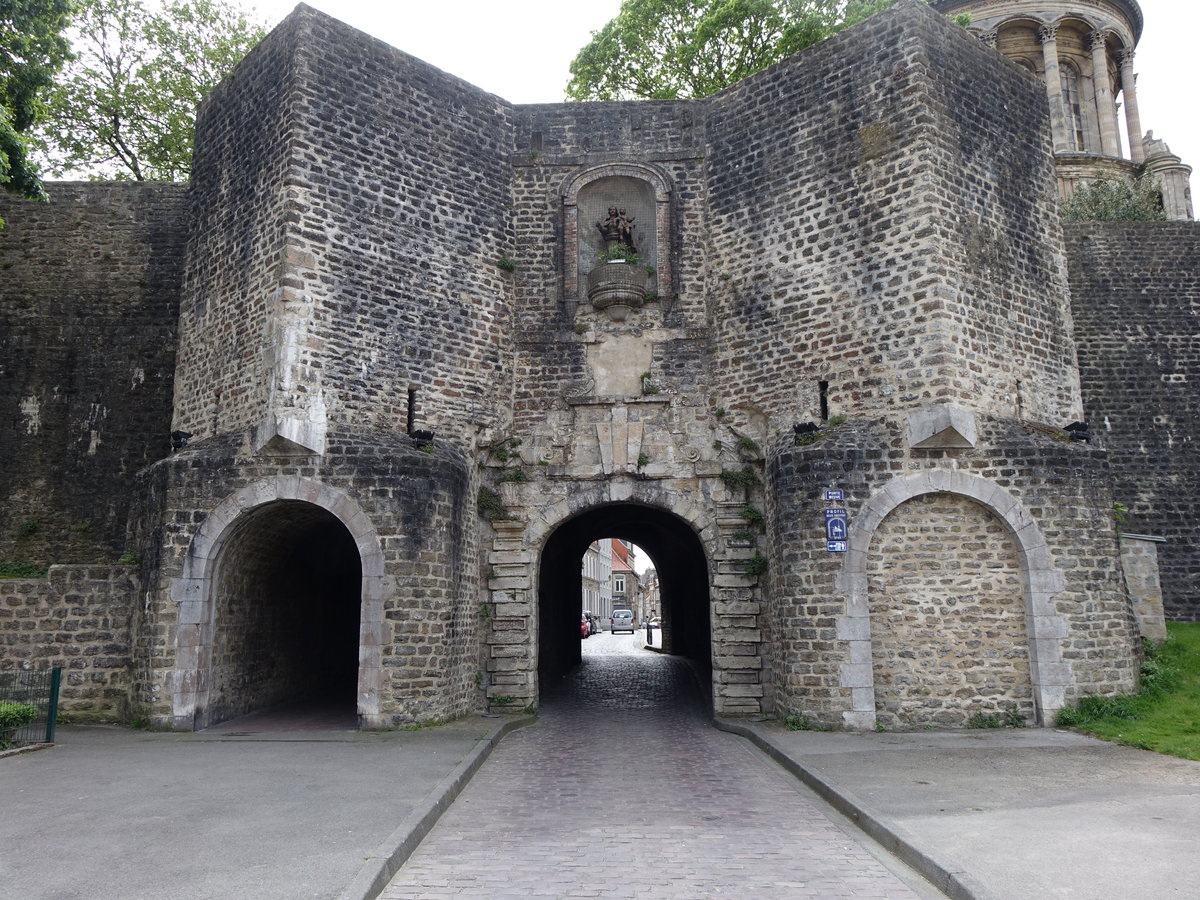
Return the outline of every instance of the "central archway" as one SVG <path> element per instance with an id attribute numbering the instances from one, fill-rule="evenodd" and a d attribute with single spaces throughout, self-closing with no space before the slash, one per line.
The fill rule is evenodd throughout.
<path id="1" fill-rule="evenodd" d="M 614 536 L 635 543 L 650 556 L 658 573 L 665 650 L 688 658 L 695 666 L 704 685 L 711 685 L 711 618 L 709 562 L 700 539 L 686 521 L 670 513 L 647 505 L 626 502 L 601 505 L 575 516 L 558 526 L 546 541 L 541 556 L 538 581 L 539 637 L 539 683 L 544 686 L 554 683 L 581 661 L 580 621 L 582 584 L 580 563 L 587 546 L 596 540 Z"/>

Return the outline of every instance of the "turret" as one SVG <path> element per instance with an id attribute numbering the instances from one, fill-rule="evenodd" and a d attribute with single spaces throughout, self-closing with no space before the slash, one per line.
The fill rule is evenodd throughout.
<path id="1" fill-rule="evenodd" d="M 1135 0 L 1072 0 L 1063 3 L 1040 0 L 937 0 L 932 5 L 944 14 L 969 14 L 971 31 L 1045 83 L 1060 190 L 1063 198 L 1070 196 L 1079 184 L 1100 178 L 1126 178 L 1145 173 L 1154 176 L 1162 189 L 1163 206 L 1169 219 L 1191 220 L 1192 214 L 1187 178 L 1191 170 L 1177 159 L 1166 169 L 1149 161 L 1138 105 L 1134 52 L 1143 28 L 1143 15 Z M 1128 143 L 1125 147 L 1119 126 L 1123 114 Z"/>

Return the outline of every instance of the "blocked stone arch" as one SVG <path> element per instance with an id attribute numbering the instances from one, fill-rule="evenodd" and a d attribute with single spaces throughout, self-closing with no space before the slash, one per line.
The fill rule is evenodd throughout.
<path id="1" fill-rule="evenodd" d="M 845 614 L 837 620 L 837 636 L 849 647 L 849 661 L 840 668 L 841 685 L 851 688 L 852 708 L 842 715 L 847 728 L 868 729 L 875 726 L 876 716 L 873 652 L 869 612 L 868 564 L 870 544 L 884 519 L 904 502 L 927 494 L 946 493 L 971 499 L 992 513 L 1008 530 L 1016 543 L 1021 569 L 1029 645 L 1028 654 L 1034 702 L 1038 724 L 1051 725 L 1055 714 L 1065 703 L 1065 693 L 1072 680 L 1071 666 L 1062 659 L 1062 641 L 1067 635 L 1067 622 L 1056 612 L 1052 599 L 1065 588 L 1063 574 L 1053 566 L 1044 536 L 1037 523 L 1019 501 L 1001 487 L 982 478 L 958 471 L 937 469 L 893 480 L 873 495 L 854 517 L 848 532 L 850 550 L 845 555 L 837 586 L 845 604 Z"/>
<path id="2" fill-rule="evenodd" d="M 277 501 L 300 501 L 328 512 L 345 526 L 357 546 L 361 567 L 361 586 L 357 710 L 361 727 L 385 727 L 380 712 L 380 695 L 384 684 L 380 650 L 383 642 L 383 602 L 390 585 L 377 532 L 366 513 L 344 492 L 325 484 L 297 476 L 282 476 L 258 480 L 226 497 L 208 515 L 192 539 L 180 576 L 170 580 L 170 599 L 178 605 L 178 624 L 175 643 L 175 668 L 168 682 L 172 708 L 172 727 L 181 730 L 197 730 L 209 724 L 205 718 L 216 623 L 215 579 L 221 555 L 228 541 L 250 513 Z"/>
<path id="3" fill-rule="evenodd" d="M 585 231 L 594 227 L 594 222 L 581 220 L 580 193 L 603 179 L 626 179 L 644 186 L 648 203 L 653 209 L 652 231 L 653 251 L 648 258 L 652 259 L 654 276 L 652 287 L 662 297 L 669 297 L 673 294 L 671 199 L 672 188 L 668 175 L 659 167 L 640 162 L 614 161 L 585 168 L 567 179 L 561 189 L 564 213 L 563 296 L 567 301 L 579 301 L 586 290 L 582 283 L 584 261 L 590 258 Z"/>

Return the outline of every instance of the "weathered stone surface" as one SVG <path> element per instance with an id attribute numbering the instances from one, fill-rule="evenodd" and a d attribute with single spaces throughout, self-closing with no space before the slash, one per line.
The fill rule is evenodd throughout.
<path id="1" fill-rule="evenodd" d="M 1042 721 L 1075 696 L 1130 689 L 1136 676 L 1136 633 L 1112 521 L 1114 472 L 1137 517 L 1190 512 L 1199 488 L 1182 429 L 1191 401 L 1171 393 L 1160 475 L 1181 493 L 1124 487 L 1147 451 L 1132 426 L 1113 425 L 1108 449 L 1061 440 L 1061 426 L 1084 417 L 1043 92 L 1002 58 L 922 5 L 906 2 L 706 100 L 514 106 L 301 6 L 205 101 L 187 216 L 183 188 L 62 188 L 69 202 L 44 208 L 4 201 L 3 371 L 30 356 L 29 374 L 0 383 L 0 402 L 17 433 L 1 432 L 0 555 L 74 553 L 61 537 L 85 505 L 104 510 L 104 525 L 78 561 L 107 560 L 127 543 L 141 555 L 142 598 L 126 632 L 92 654 L 129 672 L 122 701 L 180 728 L 278 701 L 316 677 L 305 665 L 335 643 L 363 724 L 386 725 L 537 704 L 539 681 L 578 653 L 578 549 L 617 526 L 669 555 L 687 586 L 664 600 L 664 644 L 713 669 L 714 709 L 729 714 L 804 711 L 829 725 L 943 721 L 1010 708 Z M 1196 290 L 1183 262 L 1156 281 L 1155 311 L 1136 310 L 1132 287 L 1113 288 L 1121 315 L 1088 306 L 1109 288 L 1075 276 L 1093 433 L 1109 404 L 1129 404 L 1143 363 L 1118 348 L 1111 380 L 1095 374 L 1132 322 L 1179 351 L 1170 378 L 1193 374 L 1187 315 L 1159 309 Z M 587 215 L 608 190 L 637 210 L 655 295 L 619 323 L 581 300 L 597 237 Z M 114 279 L 73 300 L 48 274 L 58 245 L 72 258 L 109 247 L 101 220 L 118 200 L 128 210 Z M 3 632 L 93 649 L 99 625 L 52 627 L 44 612 L 67 599 L 14 603 Z M 1100 272 L 1139 248 L 1158 260 L 1138 231 L 1071 232 L 1073 258 Z M 844 554 L 826 550 L 823 491 L 841 488 L 854 538 Z M 44 482 L 55 528 L 36 539 L 13 532 L 36 508 Z M 144 356 L 161 375 L 149 392 L 125 368 Z M 1189 550 L 1164 550 L 1168 579 L 1188 576 Z M 114 352 L 89 341 L 88 321 L 112 328 Z M 94 225 L 86 239 L 72 232 L 76 215 Z M 1193 240 L 1182 225 L 1160 243 Z M 74 412 L 45 424 L 59 400 Z"/>

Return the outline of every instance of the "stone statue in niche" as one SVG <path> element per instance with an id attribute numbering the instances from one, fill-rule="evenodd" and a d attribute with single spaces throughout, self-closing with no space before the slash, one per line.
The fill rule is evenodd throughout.
<path id="1" fill-rule="evenodd" d="M 597 224 L 605 244 L 604 249 L 607 251 L 622 245 L 632 250 L 636 249 L 633 241 L 634 217 L 627 216 L 626 209 L 613 206 L 609 206 L 607 218 Z"/>

